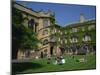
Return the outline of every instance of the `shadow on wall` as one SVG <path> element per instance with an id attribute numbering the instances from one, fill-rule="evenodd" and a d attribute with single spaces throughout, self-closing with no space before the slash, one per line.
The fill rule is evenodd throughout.
<path id="1" fill-rule="evenodd" d="M 14 74 L 22 72 L 29 69 L 35 69 L 43 67 L 42 65 L 36 63 L 28 62 L 21 62 L 19 63 L 12 63 L 12 73 Z"/>

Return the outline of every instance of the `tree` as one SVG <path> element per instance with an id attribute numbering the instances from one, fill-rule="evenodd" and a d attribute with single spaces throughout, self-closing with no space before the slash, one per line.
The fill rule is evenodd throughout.
<path id="1" fill-rule="evenodd" d="M 37 35 L 37 34 L 30 29 L 24 26 L 23 24 L 23 20 L 24 20 L 22 16 L 21 11 L 18 10 L 14 8 L 12 10 L 12 59 L 16 59 L 17 57 L 17 55 L 18 49 L 23 50 L 30 50 L 35 49 L 39 46 L 37 45 L 39 41 L 38 42 Z"/>

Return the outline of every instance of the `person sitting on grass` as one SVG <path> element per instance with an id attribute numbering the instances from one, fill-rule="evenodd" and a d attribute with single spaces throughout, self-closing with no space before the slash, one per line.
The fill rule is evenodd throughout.
<path id="1" fill-rule="evenodd" d="M 55 65 L 58 64 L 60 65 L 65 64 L 65 58 L 64 60 L 63 56 L 55 58 L 55 62 L 54 63 Z"/>
<path id="2" fill-rule="evenodd" d="M 38 55 L 37 57 L 36 55 L 35 59 L 39 59 Z"/>
<path id="3" fill-rule="evenodd" d="M 57 57 L 57 61 L 59 65 L 63 63 L 61 63 L 61 58 L 59 57 Z"/>
<path id="4" fill-rule="evenodd" d="M 56 64 L 60 64 L 60 58 L 58 57 L 56 57 L 54 62 L 55 66 Z"/>
<path id="5" fill-rule="evenodd" d="M 56 64 L 54 65 L 58 64 L 57 58 L 55 58 L 54 64 Z"/>
<path id="6" fill-rule="evenodd" d="M 62 56 L 61 61 L 62 62 L 60 63 L 65 64 L 65 60 Z"/>
<path id="7" fill-rule="evenodd" d="M 65 64 L 65 58 L 64 60 L 63 56 L 60 57 L 60 62 L 59 63 L 60 65 Z"/>

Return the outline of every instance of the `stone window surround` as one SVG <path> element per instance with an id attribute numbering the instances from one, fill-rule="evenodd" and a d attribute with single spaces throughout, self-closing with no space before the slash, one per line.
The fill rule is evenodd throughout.
<path id="1" fill-rule="evenodd" d="M 48 33 L 48 29 L 44 29 L 46 30 L 43 30 L 43 35 L 47 35 Z"/>
<path id="2" fill-rule="evenodd" d="M 91 37 L 89 35 L 85 35 L 82 40 L 85 41 L 91 41 Z"/>
<path id="3" fill-rule="evenodd" d="M 48 39 L 44 39 L 43 41 L 43 45 L 49 44 L 48 43 Z"/>
<path id="4" fill-rule="evenodd" d="M 47 27 L 49 23 L 48 24 L 49 20 L 47 19 L 43 19 L 43 28 Z"/>

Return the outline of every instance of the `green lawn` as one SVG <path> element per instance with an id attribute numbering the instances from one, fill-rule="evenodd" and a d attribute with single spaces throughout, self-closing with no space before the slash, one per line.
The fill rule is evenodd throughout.
<path id="1" fill-rule="evenodd" d="M 66 61 L 66 63 L 62 65 L 55 65 L 53 64 L 54 60 L 52 59 L 51 63 L 52 62 L 51 64 L 47 64 L 47 59 L 39 59 L 35 60 L 37 59 L 30 60 L 30 62 L 15 63 L 12 64 L 12 69 L 13 73 L 30 73 L 43 72 L 47 72 L 60 71 L 79 70 L 91 69 L 95 69 L 96 67 L 96 59 L 95 55 L 90 55 L 90 54 L 86 56 L 86 62 L 79 62 L 78 59 L 85 57 L 82 55 L 76 55 L 74 59 L 72 58 L 73 57 L 68 55 L 64 57 Z"/>

